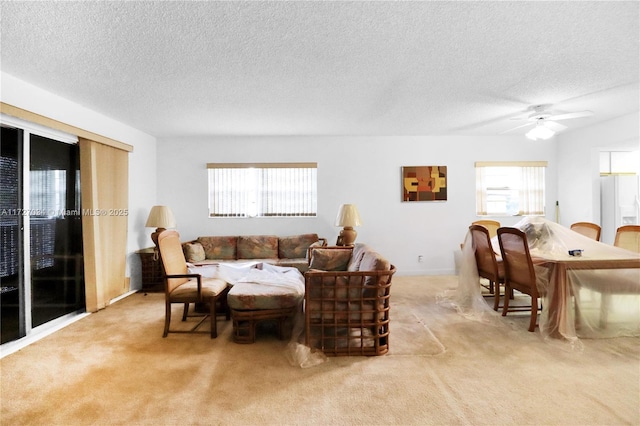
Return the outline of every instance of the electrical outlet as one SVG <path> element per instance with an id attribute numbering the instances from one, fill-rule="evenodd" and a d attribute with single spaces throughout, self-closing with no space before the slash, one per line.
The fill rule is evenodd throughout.
<path id="1" fill-rule="evenodd" d="M 424 260 L 424 259 L 423 255 L 419 255 L 418 258 L 418 262 L 422 263 Z"/>

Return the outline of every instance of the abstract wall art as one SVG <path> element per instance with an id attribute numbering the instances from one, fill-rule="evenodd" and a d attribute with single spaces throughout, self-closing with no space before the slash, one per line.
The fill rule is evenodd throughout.
<path id="1" fill-rule="evenodd" d="M 402 201 L 408 202 L 411 201 L 447 201 L 447 166 L 413 166 L 411 167 L 402 167 L 402 187 L 403 195 Z"/>

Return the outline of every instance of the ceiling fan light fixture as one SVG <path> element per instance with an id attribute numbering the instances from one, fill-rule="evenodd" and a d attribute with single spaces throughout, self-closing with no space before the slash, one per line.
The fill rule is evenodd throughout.
<path id="1" fill-rule="evenodd" d="M 554 136 L 555 132 L 551 129 L 547 127 L 542 123 L 538 123 L 536 126 L 526 133 L 527 138 L 535 141 L 539 139 L 546 140 Z"/>

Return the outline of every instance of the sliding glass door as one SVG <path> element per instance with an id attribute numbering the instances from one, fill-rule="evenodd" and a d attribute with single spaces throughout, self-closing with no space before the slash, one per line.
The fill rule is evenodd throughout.
<path id="1" fill-rule="evenodd" d="M 77 144 L 64 142 L 39 135 L 23 129 L 2 126 L 2 188 L 0 204 L 1 245 L 2 313 L 2 344 L 29 334 L 31 330 L 70 313 L 84 310 L 85 303 L 80 196 L 79 152 Z"/>
<path id="2" fill-rule="evenodd" d="M 26 336 L 25 321 L 25 308 L 23 244 L 23 217 L 20 213 L 22 209 L 22 148 L 23 132 L 19 129 L 1 127 L 0 140 L 0 269 L 1 293 L 0 297 L 1 311 L 1 344 Z"/>
<path id="3" fill-rule="evenodd" d="M 36 327 L 61 316 L 84 308 L 84 279 L 82 251 L 82 228 L 80 206 L 80 189 L 79 154 L 78 145 L 56 141 L 31 134 L 30 143 L 29 198 L 30 212 L 30 255 L 32 315 L 32 326 Z"/>

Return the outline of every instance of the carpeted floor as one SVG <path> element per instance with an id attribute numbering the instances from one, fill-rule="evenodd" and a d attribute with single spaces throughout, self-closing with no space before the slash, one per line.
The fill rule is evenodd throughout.
<path id="1" fill-rule="evenodd" d="M 538 332 L 527 333 L 528 316 L 512 315 L 489 324 L 470 321 L 436 302 L 436 296 L 456 285 L 456 277 L 395 277 L 392 291 L 391 353 L 381 357 L 339 357 L 307 369 L 290 366 L 285 355 L 287 342 L 278 341 L 271 329 L 260 330 L 256 344 L 240 345 L 231 341 L 231 322 L 219 321 L 219 338 L 212 340 L 206 335 L 171 335 L 163 340 L 164 303 L 161 294 L 134 294 L 45 338 L 1 360 L 1 425 L 146 424 L 162 425 L 209 424 L 234 425 L 263 424 L 283 425 L 420 424 L 485 424 L 640 425 L 640 340 L 631 338 L 584 340 L 584 350 L 574 352 L 567 344 L 543 342 Z"/>

